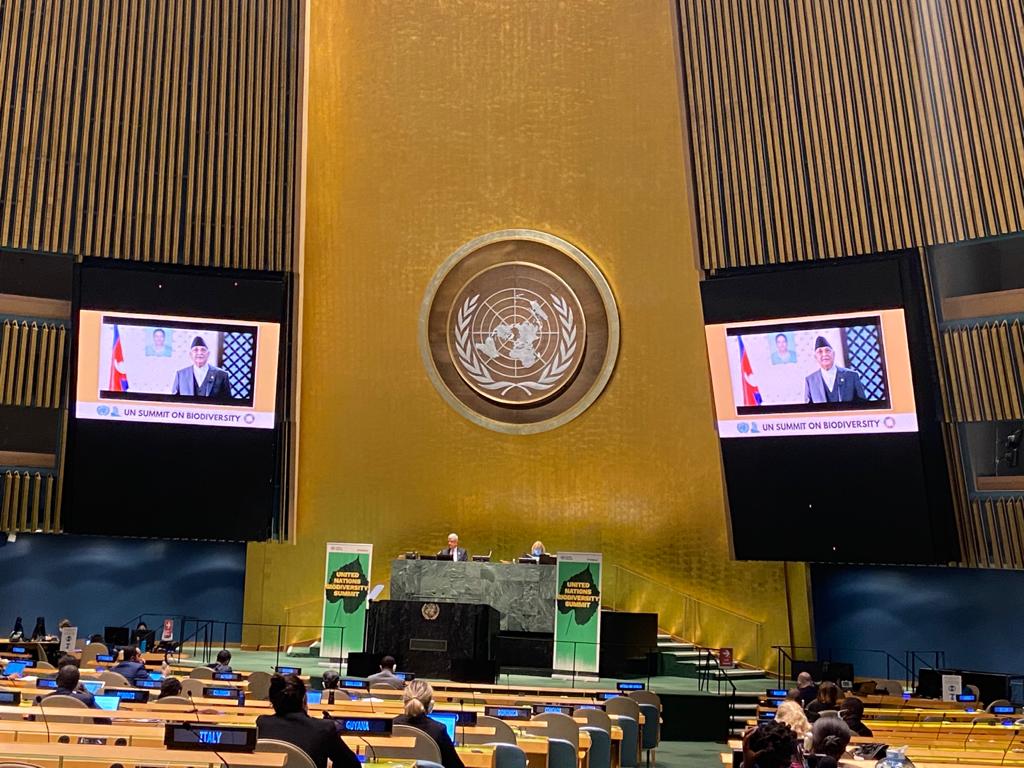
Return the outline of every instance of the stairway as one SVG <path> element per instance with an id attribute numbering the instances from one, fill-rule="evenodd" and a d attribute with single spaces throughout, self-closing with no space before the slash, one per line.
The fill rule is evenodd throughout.
<path id="1" fill-rule="evenodd" d="M 659 674 L 684 677 L 697 677 L 710 669 L 712 680 L 727 679 L 754 679 L 766 677 L 765 670 L 738 666 L 726 669 L 719 668 L 716 655 L 709 662 L 706 651 L 698 649 L 694 644 L 681 642 L 669 634 L 658 633 L 658 647 L 661 658 Z"/>
<path id="2" fill-rule="evenodd" d="M 737 691 L 730 706 L 730 735 L 741 738 L 748 722 L 756 719 L 758 703 L 762 694 L 755 692 L 741 692 Z"/>

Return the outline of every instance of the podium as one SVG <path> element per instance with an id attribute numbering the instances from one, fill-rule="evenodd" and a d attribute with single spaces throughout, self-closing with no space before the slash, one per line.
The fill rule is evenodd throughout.
<path id="1" fill-rule="evenodd" d="M 499 628 L 500 614 L 489 605 L 458 603 L 390 600 L 371 603 L 367 615 L 367 652 L 379 655 L 393 655 L 400 667 L 422 677 L 449 679 L 462 682 L 494 682 L 497 672 L 495 639 Z"/>

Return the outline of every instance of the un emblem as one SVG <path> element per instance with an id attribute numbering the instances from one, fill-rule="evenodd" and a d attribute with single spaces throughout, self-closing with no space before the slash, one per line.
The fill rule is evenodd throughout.
<path id="1" fill-rule="evenodd" d="M 424 619 L 428 621 L 433 621 L 437 619 L 440 613 L 440 609 L 438 604 L 430 602 L 423 604 L 421 608 L 421 614 Z"/>
<path id="2" fill-rule="evenodd" d="M 437 272 L 425 297 L 421 320 L 421 348 L 430 378 L 448 402 L 477 424 L 500 431 L 519 433 L 538 432 L 558 426 L 577 416 L 597 398 L 612 372 L 618 345 L 618 317 L 610 287 L 596 266 L 578 249 L 553 235 L 527 230 L 506 230 L 478 238 L 453 253 Z"/>

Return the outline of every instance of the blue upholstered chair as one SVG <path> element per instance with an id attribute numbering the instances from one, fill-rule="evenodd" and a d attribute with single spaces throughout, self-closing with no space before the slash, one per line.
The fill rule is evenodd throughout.
<path id="1" fill-rule="evenodd" d="M 548 738 L 548 757 L 547 764 L 548 768 L 577 768 L 578 764 L 578 758 L 577 751 L 570 742 L 561 739 L 553 738 Z"/>
<path id="2" fill-rule="evenodd" d="M 611 762 L 611 742 L 610 733 L 599 727 L 589 726 L 582 726 L 581 731 L 585 732 L 590 736 L 591 744 L 589 752 L 589 768 L 610 768 Z"/>
<path id="3" fill-rule="evenodd" d="M 524 750 L 518 746 L 505 743 L 496 742 L 488 745 L 495 747 L 495 757 L 494 768 L 527 768 L 527 759 Z"/>

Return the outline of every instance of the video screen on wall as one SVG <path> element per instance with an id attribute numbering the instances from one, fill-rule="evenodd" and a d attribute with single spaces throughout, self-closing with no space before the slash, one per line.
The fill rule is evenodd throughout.
<path id="1" fill-rule="evenodd" d="M 709 325 L 705 327 L 719 433 L 722 438 L 755 438 L 802 435 L 916 432 L 918 427 L 904 309 L 890 309 L 869 313 L 850 313 L 781 318 Z"/>
<path id="2" fill-rule="evenodd" d="M 915 253 L 896 254 L 732 272 L 705 280 L 701 285 L 711 389 L 725 476 L 733 547 L 738 559 L 881 563 L 942 563 L 957 559 L 950 486 L 941 426 L 938 377 L 920 263 Z"/>
<path id="3" fill-rule="evenodd" d="M 62 521 L 67 532 L 241 540 L 267 539 L 281 510 L 282 453 L 281 425 L 286 413 L 287 376 L 283 360 L 288 325 L 289 289 L 283 274 L 234 273 L 221 270 L 160 267 L 87 258 L 76 271 L 71 412 L 68 430 Z"/>
<path id="4" fill-rule="evenodd" d="M 274 429 L 280 330 L 278 323 L 89 310 L 79 312 L 76 414 L 78 418 L 266 429 Z"/>

